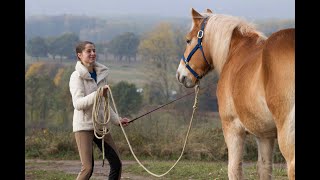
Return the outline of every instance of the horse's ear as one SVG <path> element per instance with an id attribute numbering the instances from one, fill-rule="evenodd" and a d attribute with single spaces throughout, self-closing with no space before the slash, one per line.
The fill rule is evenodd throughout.
<path id="1" fill-rule="evenodd" d="M 202 19 L 204 17 L 199 13 L 195 10 L 196 9 L 191 8 L 191 12 L 193 20 L 195 23 Z"/>
<path id="2" fill-rule="evenodd" d="M 207 8 L 206 11 L 207 13 L 211 13 L 212 15 L 213 11 L 212 10 Z"/>
<path id="3" fill-rule="evenodd" d="M 191 8 L 191 13 L 193 18 L 202 18 L 202 15 L 199 13 L 193 8 Z"/>

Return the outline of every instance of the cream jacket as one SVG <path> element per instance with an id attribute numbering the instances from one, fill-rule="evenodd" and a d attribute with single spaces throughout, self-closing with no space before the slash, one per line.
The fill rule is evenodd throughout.
<path id="1" fill-rule="evenodd" d="M 108 68 L 105 66 L 95 61 L 95 66 L 94 68 L 96 72 L 97 76 L 97 82 L 92 78 L 91 78 L 90 74 L 85 66 L 81 64 L 78 60 L 75 67 L 75 71 L 71 74 L 69 84 L 70 91 L 74 108 L 73 121 L 73 132 L 84 130 L 93 130 L 92 113 L 95 96 L 97 92 L 98 87 L 101 87 L 107 84 Z M 110 112 L 110 120 L 114 125 L 119 125 L 118 119 L 120 118 L 114 111 L 111 107 Z M 103 120 L 104 116 L 103 115 L 103 101 L 100 106 L 99 113 L 99 120 Z"/>

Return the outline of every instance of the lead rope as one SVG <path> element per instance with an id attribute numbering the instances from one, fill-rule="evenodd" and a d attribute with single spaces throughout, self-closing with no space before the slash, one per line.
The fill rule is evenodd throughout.
<path id="1" fill-rule="evenodd" d="M 98 119 L 99 115 L 99 111 L 101 102 L 101 96 L 103 89 L 102 87 L 99 87 L 96 94 L 94 101 L 93 108 L 92 118 L 94 130 L 94 134 L 96 138 L 101 139 L 102 139 L 102 148 L 103 162 L 102 167 L 104 166 L 105 154 L 104 143 L 104 139 L 105 135 L 109 133 L 111 131 L 107 128 L 107 124 L 110 120 L 110 109 L 108 96 L 105 96 L 104 99 L 104 115 L 103 122 L 102 122 Z"/>
<path id="2" fill-rule="evenodd" d="M 129 146 L 129 148 L 131 152 L 135 159 L 141 167 L 150 174 L 156 177 L 161 177 L 167 174 L 174 168 L 181 158 L 184 152 L 191 128 L 192 123 L 195 112 L 197 108 L 198 103 L 198 99 L 199 85 L 196 85 L 195 88 L 195 98 L 194 102 L 192 115 L 190 121 L 186 136 L 184 142 L 183 148 L 179 157 L 169 170 L 162 174 L 157 174 L 153 173 L 144 166 L 139 160 L 136 156 L 132 149 L 131 145 L 128 139 L 121 122 L 120 123 L 120 119 L 118 119 L 121 129 Z M 109 86 L 108 92 L 109 92 L 115 109 L 115 113 L 118 114 L 118 112 L 113 98 L 111 90 Z M 110 111 L 109 104 L 108 105 L 108 112 Z M 97 95 L 95 96 L 100 96 L 97 92 Z M 110 114 L 108 119 L 109 120 L 110 118 Z M 100 98 L 96 98 L 96 100 L 98 99 Z M 104 109 L 106 109 L 105 107 Z M 94 108 L 93 110 L 95 110 Z M 94 114 L 96 114 L 95 112 Z"/>

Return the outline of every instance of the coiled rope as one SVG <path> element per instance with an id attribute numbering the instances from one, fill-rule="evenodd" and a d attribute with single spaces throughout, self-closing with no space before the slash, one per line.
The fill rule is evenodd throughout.
<path id="1" fill-rule="evenodd" d="M 197 108 L 198 102 L 199 85 L 195 85 L 195 96 L 192 115 L 190 120 L 188 129 L 186 135 L 181 153 L 179 157 L 169 170 L 162 174 L 156 174 L 147 169 L 140 161 L 136 156 L 128 139 L 124 129 L 120 120 L 118 118 L 119 124 L 127 142 L 130 150 L 135 159 L 142 168 L 150 174 L 156 177 L 161 177 L 169 173 L 176 165 L 179 162 L 183 155 L 192 125 L 194 115 Z M 105 127 L 108 122 L 109 122 L 110 118 L 110 108 L 108 96 L 110 95 L 114 108 L 115 113 L 118 114 L 118 113 L 112 94 L 111 88 L 109 87 L 108 92 L 106 97 L 105 95 L 105 103 L 104 112 L 105 110 L 104 117 L 104 121 L 103 123 L 99 123 L 99 125 L 103 126 L 102 131 L 97 131 L 100 130 L 95 128 L 94 129 L 96 136 L 96 131 L 103 135 L 98 138 L 103 138 L 105 134 L 109 133 L 109 131 L 107 127 Z M 93 108 L 93 118 L 94 128 L 95 124 L 97 124 L 96 120 L 98 116 L 99 109 L 101 101 L 100 100 L 101 96 L 101 92 L 104 88 L 100 87 L 97 92 Z M 103 149 L 103 165 L 104 163 L 104 147 Z M 107 109 L 109 111 L 106 111 L 106 107 Z M 103 148 L 103 143 L 102 146 Z"/>
<path id="2" fill-rule="evenodd" d="M 110 109 L 108 96 L 104 96 L 104 112 L 103 121 L 102 121 L 98 119 L 99 115 L 99 111 L 102 99 L 101 100 L 101 96 L 103 89 L 103 87 L 99 87 L 97 90 L 97 92 L 94 101 L 93 107 L 92 118 L 94 130 L 94 134 L 96 138 L 101 139 L 102 139 L 102 149 L 103 161 L 102 168 L 104 165 L 105 155 L 104 144 L 104 140 L 103 140 L 106 134 L 107 134 L 111 131 L 110 130 L 107 126 L 110 120 Z"/>

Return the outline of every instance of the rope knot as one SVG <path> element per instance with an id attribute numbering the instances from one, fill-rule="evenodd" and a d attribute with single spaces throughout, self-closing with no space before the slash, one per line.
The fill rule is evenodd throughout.
<path id="1" fill-rule="evenodd" d="M 196 109 L 198 104 L 198 93 L 200 88 L 199 84 L 196 84 L 195 89 L 195 99 L 194 103 L 193 108 Z"/>

